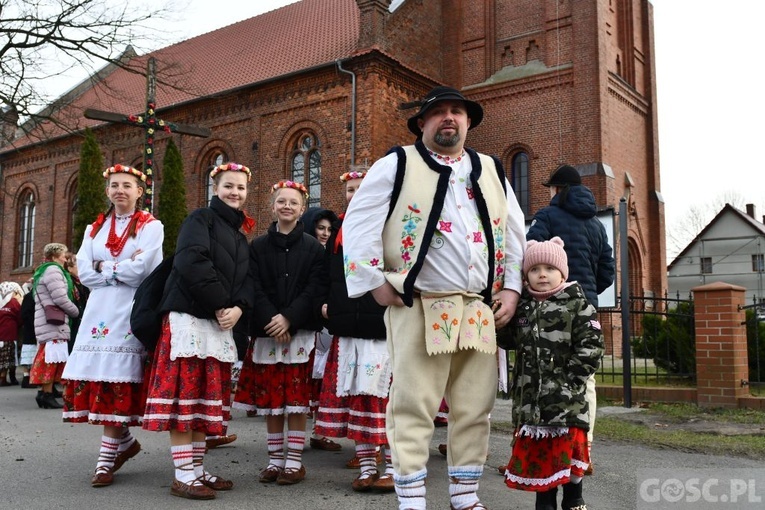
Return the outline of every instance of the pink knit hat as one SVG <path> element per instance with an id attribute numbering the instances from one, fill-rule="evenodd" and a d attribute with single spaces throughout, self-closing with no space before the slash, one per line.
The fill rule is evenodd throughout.
<path id="1" fill-rule="evenodd" d="M 525 275 L 532 267 L 539 264 L 544 264 L 552 266 L 558 269 L 562 274 L 564 281 L 568 279 L 568 265 L 566 252 L 563 250 L 564 243 L 561 238 L 557 236 L 548 241 L 540 242 L 533 240 L 528 241 L 523 263 L 523 271 Z"/>

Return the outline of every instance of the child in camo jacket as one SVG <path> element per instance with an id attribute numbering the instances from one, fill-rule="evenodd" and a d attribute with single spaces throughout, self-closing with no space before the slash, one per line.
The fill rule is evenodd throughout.
<path id="1" fill-rule="evenodd" d="M 595 308 L 589 304 L 580 285 L 575 282 L 566 282 L 568 275 L 567 257 L 559 237 L 544 242 L 528 241 L 523 270 L 526 283 L 516 313 L 509 326 L 509 344 L 501 347 L 515 349 L 516 357 L 510 393 L 513 402 L 512 415 L 516 428 L 511 457 L 505 472 L 506 485 L 511 488 L 537 492 L 535 510 L 555 510 L 557 506 L 557 486 L 563 485 L 562 510 L 587 510 L 582 494 L 582 478 L 589 463 L 586 433 L 589 427 L 589 410 L 585 396 L 586 380 L 596 371 L 603 352 L 603 337 Z"/>

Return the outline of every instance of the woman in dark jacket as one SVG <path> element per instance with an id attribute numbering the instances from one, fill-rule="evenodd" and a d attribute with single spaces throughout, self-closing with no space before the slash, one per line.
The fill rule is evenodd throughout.
<path id="1" fill-rule="evenodd" d="M 349 299 L 345 278 L 341 217 L 328 243 L 325 269 L 330 281 L 330 292 L 321 314 L 328 319 L 328 329 L 334 338 L 325 370 L 315 432 L 332 437 L 346 437 L 355 441 L 360 473 L 352 483 L 353 490 L 362 492 L 371 490 L 394 491 L 393 470 L 389 451 L 386 447 L 386 471 L 381 477 L 377 469 L 377 449 L 387 444 L 385 421 L 388 392 L 391 379 L 391 368 L 386 342 L 386 331 L 383 316 L 385 308 L 379 305 L 369 293 L 359 298 Z M 343 174 L 340 179 L 345 183 L 347 203 L 366 175 L 362 172 L 353 171 Z"/>
<path id="2" fill-rule="evenodd" d="M 23 341 L 21 349 L 20 360 L 20 364 L 23 370 L 23 378 L 21 384 L 21 388 L 34 388 L 38 386 L 30 384 L 30 375 L 29 373 L 37 351 L 37 344 L 34 326 L 34 318 L 35 308 L 34 295 L 30 292 L 32 283 L 31 279 L 21 287 L 25 293 L 21 306 L 22 324 L 22 337 Z M 56 394 L 56 390 L 54 386 L 54 394 Z"/>
<path id="3" fill-rule="evenodd" d="M 223 435 L 230 416 L 231 375 L 232 365 L 238 358 L 232 330 L 242 316 L 250 310 L 252 286 L 248 274 L 248 256 L 247 239 L 238 229 L 251 230 L 254 223 L 242 211 L 247 195 L 247 184 L 251 175 L 247 167 L 234 163 L 227 163 L 216 167 L 209 175 L 213 180 L 215 194 L 209 207 L 196 210 L 186 218 L 179 234 L 172 270 L 165 287 L 161 309 L 166 313 L 149 378 L 148 395 L 143 429 L 170 432 L 171 449 L 175 470 L 175 478 L 171 486 L 171 495 L 192 499 L 214 499 L 218 490 L 231 490 L 233 482 L 210 474 L 203 468 L 206 435 Z"/>
<path id="4" fill-rule="evenodd" d="M 324 249 L 316 239 L 304 232 L 303 225 L 298 219 L 304 210 L 308 195 L 304 185 L 291 181 L 281 181 L 273 186 L 272 197 L 273 212 L 276 219 L 266 234 L 255 239 L 250 246 L 250 269 L 253 276 L 255 295 L 253 312 L 250 319 L 252 341 L 251 354 L 245 358 L 235 400 L 239 407 L 265 415 L 268 434 L 269 464 L 260 474 L 259 482 L 286 485 L 298 483 L 305 477 L 305 469 L 302 463 L 306 423 L 311 393 L 311 353 L 314 347 L 315 333 L 322 328 L 315 305 L 327 292 L 321 281 L 321 274 Z M 286 457 L 284 453 L 284 430 L 285 414 L 288 432 Z"/>

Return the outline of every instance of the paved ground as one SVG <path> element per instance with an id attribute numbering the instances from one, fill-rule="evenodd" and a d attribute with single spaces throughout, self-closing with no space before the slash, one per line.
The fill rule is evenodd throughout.
<path id="1" fill-rule="evenodd" d="M 111 487 L 92 489 L 89 483 L 99 448 L 100 427 L 63 424 L 60 411 L 38 409 L 34 400 L 36 390 L 6 387 L 0 389 L 0 510 L 62 508 L 66 509 L 153 508 L 173 509 L 194 508 L 238 509 L 269 508 L 282 510 L 345 509 L 396 509 L 394 494 L 359 494 L 352 491 L 349 485 L 356 473 L 343 467 L 352 454 L 353 443 L 342 439 L 343 451 L 334 453 L 305 449 L 304 460 L 309 474 L 303 483 L 290 487 L 258 484 L 255 477 L 267 461 L 264 421 L 236 411 L 229 430 L 240 437 L 231 445 L 211 451 L 205 463 L 210 470 L 232 479 L 236 485 L 233 491 L 220 493 L 214 502 L 191 502 L 168 495 L 172 472 L 167 435 L 138 430 L 136 434 L 144 450 L 121 469 Z M 717 470 L 763 468 L 762 463 L 751 460 L 718 456 L 709 456 L 596 440 L 593 456 L 596 464 L 596 475 L 586 478 L 584 494 L 590 509 L 629 510 L 638 508 L 636 468 L 666 469 L 713 468 Z M 496 434 L 491 437 L 490 454 L 480 488 L 481 499 L 491 510 L 533 508 L 533 495 L 507 489 L 495 468 L 509 457 L 509 441 L 507 436 Z M 438 443 L 444 442 L 446 429 L 436 429 L 429 466 L 428 493 L 429 509 L 448 509 L 446 461 L 436 450 Z M 493 416 L 495 420 L 508 420 L 508 402 L 498 400 Z"/>

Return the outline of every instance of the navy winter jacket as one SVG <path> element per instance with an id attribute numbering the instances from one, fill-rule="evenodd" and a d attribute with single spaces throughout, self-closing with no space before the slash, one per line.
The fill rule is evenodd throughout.
<path id="1" fill-rule="evenodd" d="M 615 281 L 615 263 L 604 226 L 596 216 L 597 210 L 595 199 L 591 191 L 585 185 L 573 185 L 559 192 L 552 199 L 549 206 L 541 209 L 535 214 L 530 228 L 526 236 L 526 240 L 546 241 L 558 235 L 564 242 L 564 248 L 568 258 L 569 272 L 569 281 L 576 281 L 581 285 L 589 302 L 597 309 L 598 303 L 598 295 L 606 289 Z"/>

